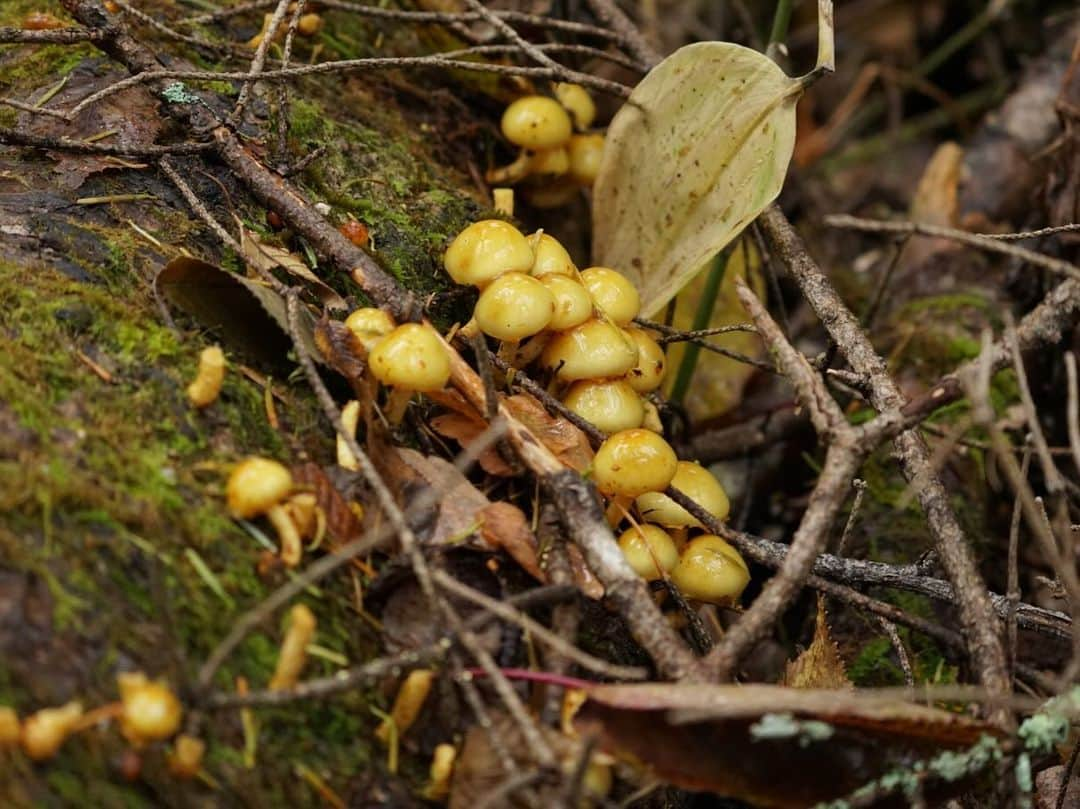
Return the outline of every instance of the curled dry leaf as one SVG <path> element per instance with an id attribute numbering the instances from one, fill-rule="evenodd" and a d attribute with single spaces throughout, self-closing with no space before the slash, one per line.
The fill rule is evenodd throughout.
<path id="1" fill-rule="evenodd" d="M 288 321 L 285 302 L 277 293 L 263 284 L 219 268 L 202 260 L 186 257 L 179 257 L 170 261 L 155 277 L 155 286 L 167 299 L 208 328 L 219 331 L 226 343 L 256 358 L 279 364 L 286 358 L 292 346 L 288 330 Z M 304 307 L 300 309 L 299 335 L 308 354 L 320 362 L 324 361 L 313 340 L 314 319 Z"/>
<path id="2" fill-rule="evenodd" d="M 480 529 L 481 535 L 492 547 L 504 549 L 524 570 L 541 582 L 546 578 L 539 568 L 537 560 L 537 540 L 527 521 L 525 514 L 516 505 L 503 501 L 492 503 L 477 513 L 481 523 Z"/>
<path id="3" fill-rule="evenodd" d="M 314 341 L 321 356 L 327 365 L 345 377 L 357 392 L 366 391 L 367 397 L 371 395 L 364 382 L 365 363 L 362 358 L 362 348 L 351 331 L 340 321 L 330 319 L 324 315 L 314 326 Z"/>
<path id="4" fill-rule="evenodd" d="M 316 497 L 316 504 L 325 516 L 328 544 L 331 550 L 360 537 L 364 528 L 346 501 L 319 465 L 310 462 L 293 467 L 292 472 L 294 481 L 297 485 L 310 488 Z"/>
<path id="5" fill-rule="evenodd" d="M 636 759 L 658 778 L 687 789 L 705 790 L 765 807 L 803 807 L 841 797 L 899 765 L 947 749 L 967 748 L 986 734 L 997 735 L 996 728 L 966 716 L 865 692 L 799 689 L 764 685 L 651 684 L 588 686 L 587 698 L 573 722 L 580 733 L 595 735 L 602 749 Z"/>
<path id="6" fill-rule="evenodd" d="M 593 253 L 595 262 L 621 270 L 639 287 L 645 316 L 659 311 L 709 259 L 722 249 L 779 194 L 793 150 L 796 129 L 795 108 L 803 83 L 784 74 L 773 61 L 757 51 L 731 43 L 705 42 L 685 46 L 658 64 L 636 88 L 608 128 L 602 164 L 594 189 L 593 222 Z"/>
<path id="7" fill-rule="evenodd" d="M 244 258 L 253 266 L 267 272 L 280 268 L 307 283 L 319 299 L 328 309 L 340 311 L 346 309 L 347 305 L 342 297 L 314 274 L 302 258 L 281 247 L 265 244 L 261 240 L 258 234 L 245 228 L 240 228 L 241 246 Z"/>
<path id="8" fill-rule="evenodd" d="M 845 666 L 829 628 L 823 599 L 819 596 L 817 603 L 817 611 L 814 637 L 811 645 L 794 660 L 787 663 L 782 684 L 794 688 L 843 689 L 852 689 L 852 685 L 847 676 Z"/>

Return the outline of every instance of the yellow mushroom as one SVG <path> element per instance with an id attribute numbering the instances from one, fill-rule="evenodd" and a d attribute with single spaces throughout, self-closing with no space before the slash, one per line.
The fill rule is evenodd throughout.
<path id="1" fill-rule="evenodd" d="M 18 716 L 16 712 L 13 708 L 6 706 L 0 706 L 0 749 L 18 744 L 20 738 L 21 728 Z"/>
<path id="2" fill-rule="evenodd" d="M 700 601 L 726 606 L 735 605 L 750 579 L 748 567 L 738 551 L 719 536 L 703 535 L 692 539 L 681 554 L 678 563 L 671 572 L 670 578 L 684 596 Z"/>
<path id="3" fill-rule="evenodd" d="M 151 681 L 141 672 L 124 672 L 117 676 L 122 706 L 120 719 L 121 731 L 128 740 L 136 745 L 169 738 L 179 730 L 183 712 L 180 702 L 168 686 L 158 681 Z"/>
<path id="4" fill-rule="evenodd" d="M 669 484 L 674 476 L 677 466 L 677 458 L 673 450 L 662 437 L 650 431 L 640 428 L 621 431 L 612 435 L 603 442 L 597 451 L 593 463 L 593 478 L 600 492 L 606 495 L 633 498 L 648 492 L 663 491 Z"/>
<path id="5" fill-rule="evenodd" d="M 556 98 L 569 113 L 573 120 L 574 126 L 579 130 L 587 130 L 592 124 L 596 115 L 596 108 L 592 98 L 588 91 L 580 85 L 571 83 L 556 83 L 553 88 Z"/>
<path id="6" fill-rule="evenodd" d="M 386 409 L 387 418 L 393 424 L 400 422 L 406 406 L 414 391 L 421 392 L 437 391 L 444 387 L 450 376 L 450 359 L 445 346 L 436 331 L 428 325 L 409 323 L 398 327 L 376 344 L 369 357 L 369 365 L 374 376 L 382 383 L 393 388 Z"/>
<path id="7" fill-rule="evenodd" d="M 539 278 L 551 274 L 565 275 L 576 279 L 578 274 L 577 268 L 566 249 L 557 239 L 542 231 L 537 231 L 528 237 L 534 257 L 529 273 Z"/>
<path id="8" fill-rule="evenodd" d="M 587 187 L 592 186 L 597 178 L 602 160 L 604 145 L 604 136 L 600 134 L 577 134 L 572 136 L 567 147 L 569 163 L 567 177 L 575 183 Z"/>
<path id="9" fill-rule="evenodd" d="M 204 349 L 200 354 L 198 369 L 195 380 L 187 387 L 186 392 L 190 402 L 197 408 L 204 408 L 215 402 L 221 392 L 226 366 L 225 356 L 219 346 L 212 346 Z"/>
<path id="10" fill-rule="evenodd" d="M 534 95 L 521 98 L 510 104 L 504 112 L 501 122 L 501 128 L 504 135 L 511 143 L 523 148 L 535 150 L 549 149 L 564 145 L 569 139 L 572 133 L 572 124 L 568 113 L 559 102 L 547 97 Z"/>
<path id="11" fill-rule="evenodd" d="M 391 316 L 381 309 L 369 307 L 355 309 L 346 319 L 344 324 L 352 333 L 367 353 L 371 352 L 377 342 L 387 335 L 394 329 L 396 324 Z"/>
<path id="12" fill-rule="evenodd" d="M 612 323 L 597 319 L 591 319 L 580 325 L 559 334 L 547 345 L 541 358 L 542 365 L 555 371 L 557 378 L 563 381 L 621 377 L 631 370 L 638 360 L 638 351 L 634 342 Z"/>
<path id="13" fill-rule="evenodd" d="M 185 734 L 180 734 L 176 739 L 168 756 L 168 770 L 173 776 L 184 780 L 195 777 L 200 771 L 206 747 L 205 742 L 195 737 Z"/>
<path id="14" fill-rule="evenodd" d="M 314 615 L 305 604 L 296 604 L 290 612 L 288 629 L 284 638 L 274 673 L 269 685 L 269 690 L 286 690 L 295 686 L 306 662 L 307 656 L 306 650 L 314 635 L 317 623 Z"/>
<path id="15" fill-rule="evenodd" d="M 638 347 L 638 360 L 634 368 L 630 370 L 626 376 L 626 380 L 635 391 L 642 394 L 651 392 L 659 388 L 663 380 L 665 371 L 665 355 L 663 350 L 649 334 L 642 329 L 630 327 L 624 330 Z"/>
<path id="16" fill-rule="evenodd" d="M 581 273 L 582 282 L 599 308 L 618 325 L 626 326 L 638 315 L 640 308 L 640 299 L 637 289 L 629 279 L 612 269 L 604 267 L 591 267 Z"/>
<path id="17" fill-rule="evenodd" d="M 447 249 L 443 258 L 444 267 L 453 280 L 459 284 L 476 286 L 482 288 L 505 272 L 529 272 L 534 260 L 532 249 L 526 237 L 512 225 L 500 220 L 483 220 L 470 225 L 458 234 Z"/>
<path id="18" fill-rule="evenodd" d="M 641 426 L 644 419 L 644 410 L 641 398 L 628 383 L 622 380 L 583 380 L 574 383 L 564 397 L 562 401 L 570 410 L 590 422 L 603 432 L 609 434 Z"/>
<path id="19" fill-rule="evenodd" d="M 661 528 L 655 525 L 644 524 L 631 527 L 618 538 L 618 543 L 631 566 L 645 580 L 650 581 L 662 578 L 664 573 L 669 573 L 679 561 L 679 553 L 671 536 Z"/>
<path id="20" fill-rule="evenodd" d="M 382 743 L 388 743 L 391 737 L 391 728 L 393 728 L 399 739 L 412 726 L 421 711 L 433 684 L 435 673 L 429 669 L 415 669 L 409 673 L 398 692 L 389 715 L 390 721 L 384 720 L 376 730 L 375 735 Z"/>
<path id="21" fill-rule="evenodd" d="M 537 279 L 551 292 L 555 300 L 555 310 L 547 327 L 554 331 L 565 331 L 580 325 L 589 319 L 593 313 L 592 299 L 587 290 L 575 278 L 555 273 L 549 273 L 541 276 Z"/>
<path id="22" fill-rule="evenodd" d="M 20 743 L 27 756 L 33 760 L 40 761 L 54 757 L 66 739 L 75 729 L 83 714 L 81 702 L 73 701 L 61 707 L 42 709 L 29 716 L 21 724 Z"/>
<path id="23" fill-rule="evenodd" d="M 302 550 L 301 538 L 283 503 L 291 492 L 293 485 L 292 475 L 286 467 L 274 460 L 254 456 L 246 459 L 236 466 L 231 474 L 226 487 L 228 509 L 235 518 L 251 520 L 264 514 L 276 531 L 280 542 L 282 559 L 299 561 Z"/>
<path id="24" fill-rule="evenodd" d="M 729 511 L 729 500 L 722 486 L 708 470 L 696 463 L 687 461 L 679 461 L 671 485 L 692 499 L 718 520 L 725 520 Z M 650 492 L 636 498 L 636 507 L 644 520 L 671 528 L 682 527 L 703 527 L 697 519 L 666 495 L 658 492 Z"/>

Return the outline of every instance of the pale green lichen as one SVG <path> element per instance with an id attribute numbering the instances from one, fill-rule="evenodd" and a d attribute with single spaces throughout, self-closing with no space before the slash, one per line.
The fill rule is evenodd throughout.
<path id="1" fill-rule="evenodd" d="M 825 741 L 832 737 L 834 733 L 833 727 L 827 723 L 815 720 L 798 720 L 791 713 L 773 714 L 764 714 L 761 719 L 750 727 L 751 737 L 756 741 L 794 738 L 802 748 L 814 743 Z"/>

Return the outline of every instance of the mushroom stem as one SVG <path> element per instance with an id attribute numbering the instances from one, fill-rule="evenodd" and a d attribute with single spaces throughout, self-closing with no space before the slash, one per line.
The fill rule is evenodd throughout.
<path id="1" fill-rule="evenodd" d="M 517 367 L 517 357 L 520 341 L 516 340 L 503 340 L 500 344 L 497 355 L 500 360 L 513 367 Z"/>
<path id="2" fill-rule="evenodd" d="M 296 526 L 293 522 L 283 504 L 279 503 L 271 507 L 266 513 L 267 518 L 276 530 L 281 548 L 279 556 L 286 567 L 294 567 L 298 565 L 302 556 L 302 541 Z"/>
<path id="3" fill-rule="evenodd" d="M 401 423 L 405 413 L 406 408 L 412 397 L 413 393 L 412 389 L 397 387 L 393 387 L 390 392 L 384 410 L 384 414 L 390 425 L 395 426 Z"/>
<path id="4" fill-rule="evenodd" d="M 532 161 L 532 156 L 528 150 L 523 149 L 512 163 L 489 170 L 485 175 L 485 180 L 490 184 L 512 184 L 519 181 L 528 175 Z"/>
<path id="5" fill-rule="evenodd" d="M 481 333 L 480 329 L 475 317 L 472 317 L 469 321 L 458 329 L 457 333 L 466 339 L 471 339 L 476 335 Z"/>
<path id="6" fill-rule="evenodd" d="M 537 359 L 553 336 L 551 332 L 544 332 L 535 336 L 527 342 L 524 346 L 519 348 L 511 364 L 519 368 L 523 368 Z"/>
<path id="7" fill-rule="evenodd" d="M 685 526 L 679 526 L 677 527 L 672 527 L 667 529 L 680 553 L 682 552 L 689 540 L 688 537 L 688 528 Z"/>

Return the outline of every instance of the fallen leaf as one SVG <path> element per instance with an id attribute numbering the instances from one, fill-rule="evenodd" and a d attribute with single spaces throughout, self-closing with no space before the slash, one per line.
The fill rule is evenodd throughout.
<path id="1" fill-rule="evenodd" d="M 501 501 L 492 503 L 477 513 L 481 520 L 481 536 L 494 548 L 503 550 L 516 561 L 527 572 L 540 582 L 546 581 L 546 577 L 539 568 L 537 556 L 537 540 L 524 513 L 516 506 L 507 502 Z"/>
<path id="2" fill-rule="evenodd" d="M 329 319 L 325 315 L 315 324 L 313 338 L 320 355 L 328 366 L 340 373 L 353 387 L 359 393 L 362 389 L 369 398 L 371 393 L 364 381 L 366 365 L 363 359 L 355 337 L 351 331 L 343 322 Z"/>
<path id="3" fill-rule="evenodd" d="M 202 260 L 186 257 L 179 257 L 170 261 L 155 277 L 155 286 L 167 298 L 206 327 L 219 331 L 225 342 L 253 356 L 270 362 L 281 363 L 292 349 L 285 302 L 275 291 L 260 283 L 221 269 Z M 313 340 L 314 319 L 305 307 L 300 309 L 299 336 L 308 354 L 321 363 L 322 358 Z"/>
<path id="4" fill-rule="evenodd" d="M 634 90 L 607 130 L 603 158 L 593 195 L 593 255 L 598 263 L 624 272 L 639 287 L 645 316 L 659 311 L 703 265 L 731 241 L 779 194 L 792 153 L 796 128 L 795 109 L 802 85 L 760 52 L 732 43 L 703 42 L 682 47 L 655 67 Z"/>
<path id="5" fill-rule="evenodd" d="M 579 429 L 564 418 L 551 415 L 538 400 L 528 394 L 521 393 L 505 398 L 503 402 L 511 414 L 519 421 L 566 466 L 578 472 L 583 472 L 591 465 L 593 453 L 585 434 Z"/>
<path id="6" fill-rule="evenodd" d="M 363 527 L 346 501 L 319 465 L 311 462 L 293 467 L 293 475 L 295 483 L 311 488 L 316 498 L 316 503 L 325 516 L 329 548 L 333 550 L 359 537 L 363 532 Z"/>
<path id="7" fill-rule="evenodd" d="M 314 274 L 303 259 L 284 248 L 263 243 L 258 234 L 245 228 L 240 228 L 242 254 L 251 265 L 265 272 L 270 272 L 279 267 L 295 277 L 302 279 L 311 287 L 318 298 L 328 309 L 340 311 L 347 309 L 347 304 L 339 294 Z"/>
<path id="8" fill-rule="evenodd" d="M 686 789 L 705 790 L 765 807 L 806 807 L 817 802 L 837 799 L 894 768 L 938 751 L 971 747 L 985 734 L 1000 735 L 994 727 L 966 716 L 866 692 L 801 689 L 764 685 L 649 684 L 587 686 L 587 698 L 573 722 L 579 733 L 594 735 L 603 750 L 637 760 L 657 778 Z"/>
<path id="9" fill-rule="evenodd" d="M 817 612 L 814 638 L 810 646 L 793 661 L 787 662 L 782 684 L 793 688 L 812 689 L 853 689 L 852 684 L 846 674 L 846 669 L 837 647 L 831 636 L 823 599 L 819 596 L 817 603 Z"/>

